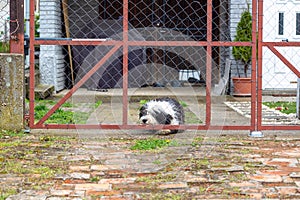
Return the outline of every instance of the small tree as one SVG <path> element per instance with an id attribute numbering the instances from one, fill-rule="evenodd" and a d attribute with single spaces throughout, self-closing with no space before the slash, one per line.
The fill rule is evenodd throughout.
<path id="1" fill-rule="evenodd" d="M 237 26 L 235 39 L 234 40 L 235 42 L 242 41 L 252 41 L 252 16 L 250 12 L 249 11 L 249 7 L 248 5 L 248 9 L 242 13 L 241 18 Z M 233 48 L 233 52 L 232 52 L 235 59 L 235 60 L 240 61 L 243 63 L 244 67 L 244 74 L 246 78 L 247 76 L 247 72 L 251 61 L 252 53 L 252 47 L 250 46 L 234 46 Z M 237 67 L 237 71 L 239 78 L 240 76 L 239 67 Z"/>

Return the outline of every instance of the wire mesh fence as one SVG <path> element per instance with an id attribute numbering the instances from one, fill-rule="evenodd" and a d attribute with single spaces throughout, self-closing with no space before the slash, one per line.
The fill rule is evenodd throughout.
<path id="1" fill-rule="evenodd" d="M 295 125 L 299 124 L 299 120 L 297 116 L 297 98 L 295 97 L 298 89 L 297 86 L 297 82 L 299 75 L 299 66 L 298 66 L 300 50 L 299 45 L 300 38 L 298 30 L 300 25 L 299 20 L 299 1 L 264 1 L 263 10 L 264 16 L 262 26 L 263 24 L 262 38 L 266 45 L 262 49 L 262 88 L 265 93 L 273 96 L 266 96 L 262 98 L 264 101 L 262 107 L 262 123 L 266 125 Z"/>
<path id="2" fill-rule="evenodd" d="M 257 18 L 256 1 L 209 1 L 205 0 L 171 1 L 156 0 L 142 1 L 128 0 L 93 1 L 57 0 L 47 1 L 41 0 L 35 10 L 35 16 L 40 16 L 34 25 L 36 31 L 34 44 L 39 52 L 39 63 L 35 62 L 35 89 L 41 84 L 54 86 L 56 105 L 46 105 L 46 110 L 50 110 L 49 114 L 44 113 L 35 119 L 43 119 L 37 123 L 37 127 L 65 127 L 74 128 L 78 124 L 92 125 L 88 127 L 117 128 L 139 128 L 138 109 L 148 100 L 163 96 L 173 97 L 180 101 L 185 107 L 187 118 L 185 125 L 187 129 L 208 129 L 212 127 L 232 129 L 254 129 L 256 113 L 265 112 L 264 110 L 256 110 L 256 90 L 252 89 L 257 87 L 256 66 Z M 291 89 L 295 90 L 295 80 L 288 74 L 276 73 L 281 68 L 274 66 L 281 62 L 267 54 L 272 51 L 263 47 L 263 63 L 262 90 L 287 88 L 281 85 L 286 81 L 292 84 Z M 264 27 L 272 26 L 263 33 L 265 41 L 277 41 L 267 36 L 280 25 L 268 18 L 269 14 L 276 3 L 267 2 L 264 6 Z M 243 94 L 236 90 L 237 83 L 230 79 L 239 76 L 250 78 L 250 90 Z M 70 117 L 65 121 L 54 121 L 55 113 L 70 111 Z M 281 123 L 271 108 L 271 114 L 266 117 L 272 119 L 263 123 L 273 125 Z M 287 55 L 296 63 L 295 56 L 298 52 L 293 50 Z M 278 14 L 279 24 L 283 18 Z M 242 88 L 246 87 L 247 83 L 242 83 Z M 273 76 L 269 68 L 274 69 Z M 227 95 L 238 97 L 239 101 L 232 97 Z M 50 126 L 51 122 L 59 126 Z M 284 7 L 282 2 L 279 11 Z M 35 112 L 31 110 L 32 118 Z M 288 49 L 282 46 L 283 51 Z"/>
<path id="3" fill-rule="evenodd" d="M 9 50 L 9 29 L 9 0 L 4 0 L 0 2 L 0 52 L 8 52 Z"/>

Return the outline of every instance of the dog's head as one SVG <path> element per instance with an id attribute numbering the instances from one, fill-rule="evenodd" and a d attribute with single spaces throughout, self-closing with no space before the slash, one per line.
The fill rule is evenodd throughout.
<path id="1" fill-rule="evenodd" d="M 143 124 L 151 125 L 162 124 L 171 124 L 171 122 L 173 119 L 173 117 L 165 111 L 163 107 L 158 106 L 154 107 L 150 107 L 148 104 L 144 104 L 140 109 L 139 118 L 140 123 Z"/>

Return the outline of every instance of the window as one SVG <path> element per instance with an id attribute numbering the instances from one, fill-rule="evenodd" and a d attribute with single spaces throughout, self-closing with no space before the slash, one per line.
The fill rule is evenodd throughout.
<path id="1" fill-rule="evenodd" d="M 284 13 L 280 12 L 279 15 L 278 31 L 278 35 L 283 35 L 284 33 Z"/>
<path id="2" fill-rule="evenodd" d="M 300 13 L 296 13 L 296 35 L 300 35 Z"/>

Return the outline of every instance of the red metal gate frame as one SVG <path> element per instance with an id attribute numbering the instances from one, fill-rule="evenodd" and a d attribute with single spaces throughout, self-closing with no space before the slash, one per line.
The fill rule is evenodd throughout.
<path id="1" fill-rule="evenodd" d="M 207 41 L 149 41 L 128 41 L 128 0 L 123 0 L 123 41 L 107 41 L 91 39 L 77 40 L 71 40 L 67 38 L 64 40 L 46 40 L 41 38 L 37 40 L 34 35 L 34 0 L 30 0 L 30 81 L 29 110 L 29 126 L 33 129 L 118 129 L 148 129 L 150 128 L 140 125 L 128 125 L 128 46 L 201 46 L 206 47 L 206 61 L 207 65 L 206 76 L 206 119 L 204 125 L 165 125 L 163 128 L 172 129 L 209 130 L 247 130 L 254 131 L 262 129 L 260 117 L 260 113 L 256 111 L 259 105 L 257 100 L 262 98 L 257 96 L 257 87 L 257 74 L 256 67 L 257 59 L 256 55 L 257 27 L 257 0 L 252 0 L 252 42 L 237 42 L 215 41 L 212 40 L 212 0 L 207 0 Z M 35 100 L 34 87 L 35 83 L 34 76 L 35 72 L 34 65 L 34 45 L 99 45 L 114 46 L 105 57 L 98 62 L 87 74 L 38 122 L 34 124 L 34 98 Z M 85 81 L 115 52 L 120 48 L 124 49 L 123 50 L 123 116 L 122 124 L 118 125 L 108 124 L 94 124 L 90 125 L 70 124 L 43 124 L 64 102 L 70 98 Z M 252 46 L 252 69 L 251 76 L 252 80 L 251 99 L 251 118 L 250 125 L 215 125 L 211 123 L 211 101 L 212 59 L 212 47 L 219 47 L 221 46 Z M 150 127 L 155 130 L 162 129 L 161 125 L 157 125 L 157 126 Z"/>
<path id="2" fill-rule="evenodd" d="M 300 42 L 264 42 L 263 39 L 263 1 L 265 0 L 258 0 L 258 67 L 257 74 L 258 72 L 257 85 L 258 89 L 257 98 L 257 117 L 256 115 L 257 121 L 257 130 L 300 130 L 300 125 L 262 125 L 262 70 L 263 64 L 262 60 L 263 56 L 263 47 L 267 47 L 287 66 L 299 79 L 300 77 L 300 73 L 291 62 L 290 62 L 274 47 L 300 47 Z"/>

